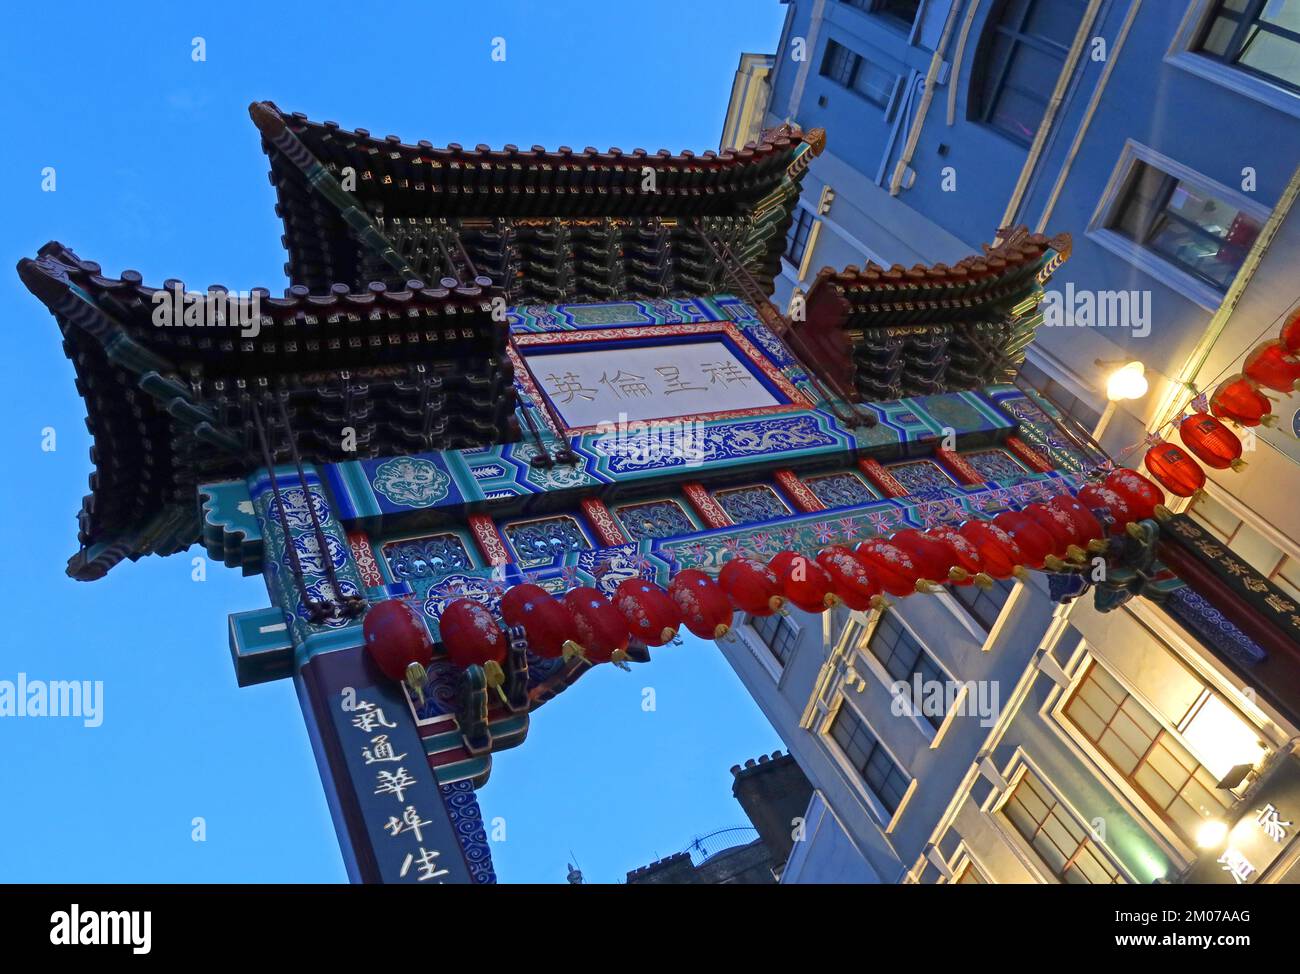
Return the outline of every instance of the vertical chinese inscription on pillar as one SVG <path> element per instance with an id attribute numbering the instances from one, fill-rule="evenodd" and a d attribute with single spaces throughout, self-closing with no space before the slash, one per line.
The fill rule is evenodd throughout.
<path id="1" fill-rule="evenodd" d="M 472 883 L 458 840 L 428 762 L 422 742 L 399 691 L 381 686 L 343 687 L 334 691 L 330 710 L 381 882 L 390 883 Z"/>

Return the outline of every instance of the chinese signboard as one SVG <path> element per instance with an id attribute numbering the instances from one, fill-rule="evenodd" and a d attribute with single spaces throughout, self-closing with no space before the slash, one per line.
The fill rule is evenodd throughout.
<path id="1" fill-rule="evenodd" d="M 720 340 L 650 346 L 632 346 L 529 355 L 529 364 L 539 384 L 570 428 L 594 427 L 603 423 L 634 422 L 772 406 L 781 404 L 755 372 L 753 365 Z"/>
<path id="2" fill-rule="evenodd" d="M 1228 833 L 1223 845 L 1202 857 L 1185 879 L 1191 883 L 1232 883 L 1243 885 L 1259 881 L 1283 857 L 1296 833 L 1300 810 L 1300 762 L 1293 753 L 1275 763 L 1239 806 L 1239 816 Z M 1270 876 L 1269 881 L 1276 881 L 1277 877 Z"/>
<path id="3" fill-rule="evenodd" d="M 472 882 L 468 867 L 401 686 L 372 673 L 360 649 L 326 653 L 314 658 L 304 667 L 303 678 L 317 720 L 316 727 L 332 760 L 335 815 L 341 815 L 351 849 L 346 857 L 362 882 L 429 884 Z"/>

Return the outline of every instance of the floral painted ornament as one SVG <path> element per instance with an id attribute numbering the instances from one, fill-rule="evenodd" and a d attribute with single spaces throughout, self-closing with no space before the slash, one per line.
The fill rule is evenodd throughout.
<path id="1" fill-rule="evenodd" d="M 1076 563 L 1081 563 L 1086 560 L 1086 552 L 1083 547 L 1088 541 L 1080 533 L 1073 518 L 1066 512 L 1040 502 L 1025 505 L 1022 512 L 1027 515 L 1051 535 L 1053 542 L 1053 553 L 1059 557 L 1063 556 Z"/>
<path id="2" fill-rule="evenodd" d="M 451 602 L 443 611 L 439 619 L 439 627 L 442 644 L 451 662 L 462 670 L 477 664 L 483 668 L 487 686 L 495 688 L 504 700 L 504 665 L 509 644 L 506 636 L 490 612 L 478 602 L 462 598 Z"/>
<path id="3" fill-rule="evenodd" d="M 1079 501 L 1093 511 L 1103 511 L 1110 517 L 1112 522 L 1110 530 L 1111 534 L 1123 534 L 1127 524 L 1142 519 L 1138 517 L 1129 495 L 1122 493 L 1117 489 L 1103 484 L 1087 483 L 1080 488 L 1077 495 Z"/>
<path id="4" fill-rule="evenodd" d="M 947 525 L 940 525 L 929 529 L 924 533 L 934 540 L 947 545 L 951 550 L 954 564 L 966 572 L 967 578 L 963 580 L 954 580 L 954 584 L 961 586 L 973 584 L 980 588 L 987 590 L 993 587 L 993 579 L 984 569 L 983 559 L 978 548 L 955 528 Z"/>
<path id="5" fill-rule="evenodd" d="M 576 624 L 572 615 L 562 603 L 540 586 L 530 583 L 523 583 L 511 587 L 500 600 L 500 611 L 508 626 L 521 626 L 525 631 L 530 651 L 543 658 L 567 658 L 584 653 L 583 647 L 574 640 Z"/>
<path id="6" fill-rule="evenodd" d="M 741 555 L 726 562 L 719 574 L 719 584 L 737 610 L 758 617 L 770 616 L 781 609 L 785 601 L 777 576 L 766 565 Z"/>
<path id="7" fill-rule="evenodd" d="M 885 592 L 898 597 L 904 597 L 918 591 L 925 592 L 935 591 L 935 587 L 927 580 L 921 578 L 919 568 L 907 552 L 886 540 L 878 538 L 872 538 L 854 545 L 853 553 L 864 565 Z"/>
<path id="8" fill-rule="evenodd" d="M 845 547 L 836 545 L 827 547 L 818 553 L 816 560 L 831 577 L 833 591 L 848 608 L 855 611 L 865 611 L 869 609 L 883 610 L 889 604 L 881 595 L 881 586 L 864 563 Z"/>
<path id="9" fill-rule="evenodd" d="M 1109 472 L 1104 482 L 1105 486 L 1119 495 L 1128 506 L 1132 520 L 1142 520 L 1155 517 L 1165 502 L 1165 495 L 1155 483 L 1136 471 L 1128 468 L 1121 467 Z M 1084 500 L 1080 491 L 1080 499 Z"/>
<path id="10" fill-rule="evenodd" d="M 977 547 L 984 565 L 984 571 L 995 579 L 1003 580 L 1014 577 L 1022 581 L 1028 580 L 1028 573 L 1024 566 L 1025 558 L 1014 538 L 994 523 L 981 520 L 971 520 L 964 523 L 959 530 L 960 534 Z"/>
<path id="11" fill-rule="evenodd" d="M 681 623 L 681 615 L 674 602 L 665 591 L 652 583 L 640 578 L 629 578 L 620 583 L 616 588 L 613 599 L 614 605 L 624 617 L 631 635 L 648 646 L 661 646 L 673 640 Z"/>
<path id="12" fill-rule="evenodd" d="M 1031 517 L 1019 511 L 1005 511 L 994 517 L 994 523 L 1011 537 L 1019 548 L 1024 559 L 1023 564 L 1035 569 L 1059 570 L 1062 564 L 1054 552 L 1055 541 L 1050 533 L 1042 527 Z"/>
<path id="13" fill-rule="evenodd" d="M 969 573 L 959 565 L 955 553 L 950 545 L 932 538 L 913 528 L 908 528 L 897 532 L 889 539 L 892 544 L 908 553 L 919 570 L 919 578 L 936 586 L 949 582 L 969 582 Z"/>
<path id="14" fill-rule="evenodd" d="M 604 596 L 599 590 L 588 586 L 581 586 L 571 590 L 564 596 L 563 603 L 570 611 L 575 621 L 579 644 L 586 648 L 586 659 L 593 663 L 613 661 L 622 664 L 627 658 L 626 652 L 630 635 L 625 617 Z"/>
<path id="15" fill-rule="evenodd" d="M 432 660 L 434 645 L 427 628 L 411 605 L 399 599 L 390 599 L 373 604 L 367 612 L 363 624 L 364 645 L 368 654 L 385 676 L 394 681 L 404 681 L 423 706 L 428 668 Z"/>
<path id="16" fill-rule="evenodd" d="M 1084 550 L 1089 554 L 1097 554 L 1107 549 L 1108 545 L 1104 539 L 1105 530 L 1092 512 L 1069 492 L 1057 495 L 1048 501 L 1048 506 L 1063 512 L 1074 522 L 1078 536 L 1083 539 Z"/>
<path id="17" fill-rule="evenodd" d="M 834 592 L 833 580 L 828 572 L 814 560 L 796 552 L 785 550 L 773 557 L 768 565 L 780 581 L 784 597 L 799 609 L 813 613 L 820 613 L 839 604 L 841 600 Z"/>
<path id="18" fill-rule="evenodd" d="M 677 573 L 671 581 L 668 591 L 679 611 L 684 625 L 694 635 L 702 639 L 722 639 L 730 630 L 734 610 L 726 594 L 716 582 L 703 572 L 695 569 L 686 569 Z"/>

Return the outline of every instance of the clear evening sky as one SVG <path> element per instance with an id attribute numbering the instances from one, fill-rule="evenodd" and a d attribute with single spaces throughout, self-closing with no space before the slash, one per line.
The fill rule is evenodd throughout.
<path id="1" fill-rule="evenodd" d="M 5 533 L 0 680 L 103 680 L 103 726 L 86 728 L 76 719 L 1 718 L 0 882 L 341 882 L 346 877 L 291 683 L 237 689 L 227 646 L 226 613 L 265 606 L 263 582 L 211 562 L 204 582 L 191 581 L 191 553 L 120 565 L 98 583 L 74 583 L 63 574 L 90 465 L 83 407 L 53 319 L 23 287 L 11 267 L 54 238 L 113 273 L 133 267 L 153 286 L 175 276 L 193 287 L 284 288 L 281 230 L 258 137 L 245 109 L 253 99 L 409 141 L 702 150 L 716 148 L 734 70 L 741 52 L 773 50 L 785 9 L 775 0 L 506 0 L 291 4 L 227 2 L 6 5 L 0 40 L 0 182 L 4 348 L 1 499 Z M 730 793 L 729 766 L 781 745 L 714 645 L 692 641 L 627 674 L 605 666 L 538 711 L 524 746 L 497 756 L 492 779 L 479 795 L 487 818 L 504 818 L 507 838 L 493 848 L 502 881 L 561 882 L 571 850 L 590 881 L 620 881 L 627 870 L 683 848 L 693 835 L 746 822 Z M 658 710 L 641 711 L 642 688 L 655 687 Z M 506 61 L 490 59 L 494 37 L 506 39 Z M 191 841 L 195 817 L 206 820 L 206 842 Z M 55 192 L 41 191 L 44 168 L 55 167 Z M 206 42 L 206 62 L 190 58 L 195 36 Z M 56 431 L 56 450 L 40 449 L 45 428 Z"/>

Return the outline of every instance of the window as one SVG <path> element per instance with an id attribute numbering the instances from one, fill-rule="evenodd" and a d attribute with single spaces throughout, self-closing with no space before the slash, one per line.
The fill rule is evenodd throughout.
<path id="1" fill-rule="evenodd" d="M 935 682 L 946 686 L 947 678 L 921 644 L 902 625 L 893 613 L 884 613 L 880 618 L 867 644 L 867 651 L 879 661 L 892 679 L 912 684 L 914 676 L 919 675 L 924 684 Z M 943 722 L 945 713 L 923 713 L 932 726 L 937 729 Z M 930 696 L 927 692 L 922 699 L 928 700 Z M 909 688 L 908 699 L 912 696 Z"/>
<path id="2" fill-rule="evenodd" d="M 909 779 L 850 705 L 846 703 L 841 705 L 830 727 L 830 735 L 847 759 L 862 776 L 866 784 L 890 815 L 894 814 L 900 805 L 910 783 Z"/>
<path id="3" fill-rule="evenodd" d="M 920 0 L 843 0 L 849 5 L 867 12 L 876 13 L 900 22 L 909 28 L 913 24 L 920 6 Z"/>
<path id="4" fill-rule="evenodd" d="M 1017 783 L 1000 810 L 1000 814 L 1030 845 L 1048 871 L 1060 881 L 1071 884 L 1124 884 L 1125 880 L 1105 853 L 1071 812 L 1058 802 L 1043 782 L 1027 770 Z"/>
<path id="5" fill-rule="evenodd" d="M 967 610 L 979 625 L 987 631 L 991 631 L 996 623 L 1016 583 L 1010 580 L 996 580 L 992 588 L 985 590 L 975 585 L 953 586 L 949 589 L 953 595 Z"/>
<path id="6" fill-rule="evenodd" d="M 796 209 L 794 220 L 787 234 L 787 239 L 784 257 L 793 265 L 797 273 L 802 267 L 805 253 L 812 228 L 816 221 L 814 215 L 810 210 L 800 207 Z"/>
<path id="7" fill-rule="evenodd" d="M 1197 829 L 1205 819 L 1223 815 L 1234 796 L 1215 787 L 1217 780 L 1137 699 L 1126 691 L 1107 671 L 1093 661 L 1063 712 L 1115 769 L 1186 841 L 1194 843 Z"/>
<path id="8" fill-rule="evenodd" d="M 851 90 L 882 108 L 887 105 L 896 81 L 895 74 L 867 60 L 834 40 L 828 40 L 823 58 L 820 73 L 841 86 Z"/>
<path id="9" fill-rule="evenodd" d="M 795 624 L 789 618 L 777 613 L 766 617 L 750 617 L 749 625 L 771 651 L 776 660 L 784 667 L 789 663 L 797 649 L 799 632 Z"/>
<path id="10" fill-rule="evenodd" d="M 1300 93 L 1300 0 L 1219 0 L 1197 45 L 1200 53 L 1294 91 Z"/>
<path id="11" fill-rule="evenodd" d="M 991 17 L 979 50 L 972 86 L 971 115 L 1018 142 L 1028 146 L 1033 140 L 1084 13 L 1085 0 L 1005 0 Z"/>
<path id="12" fill-rule="evenodd" d="M 1260 222 L 1237 207 L 1218 198 L 1193 183 L 1169 174 L 1149 162 L 1139 160 L 1134 163 L 1106 226 L 1220 293 L 1226 292 L 1261 230 Z"/>

